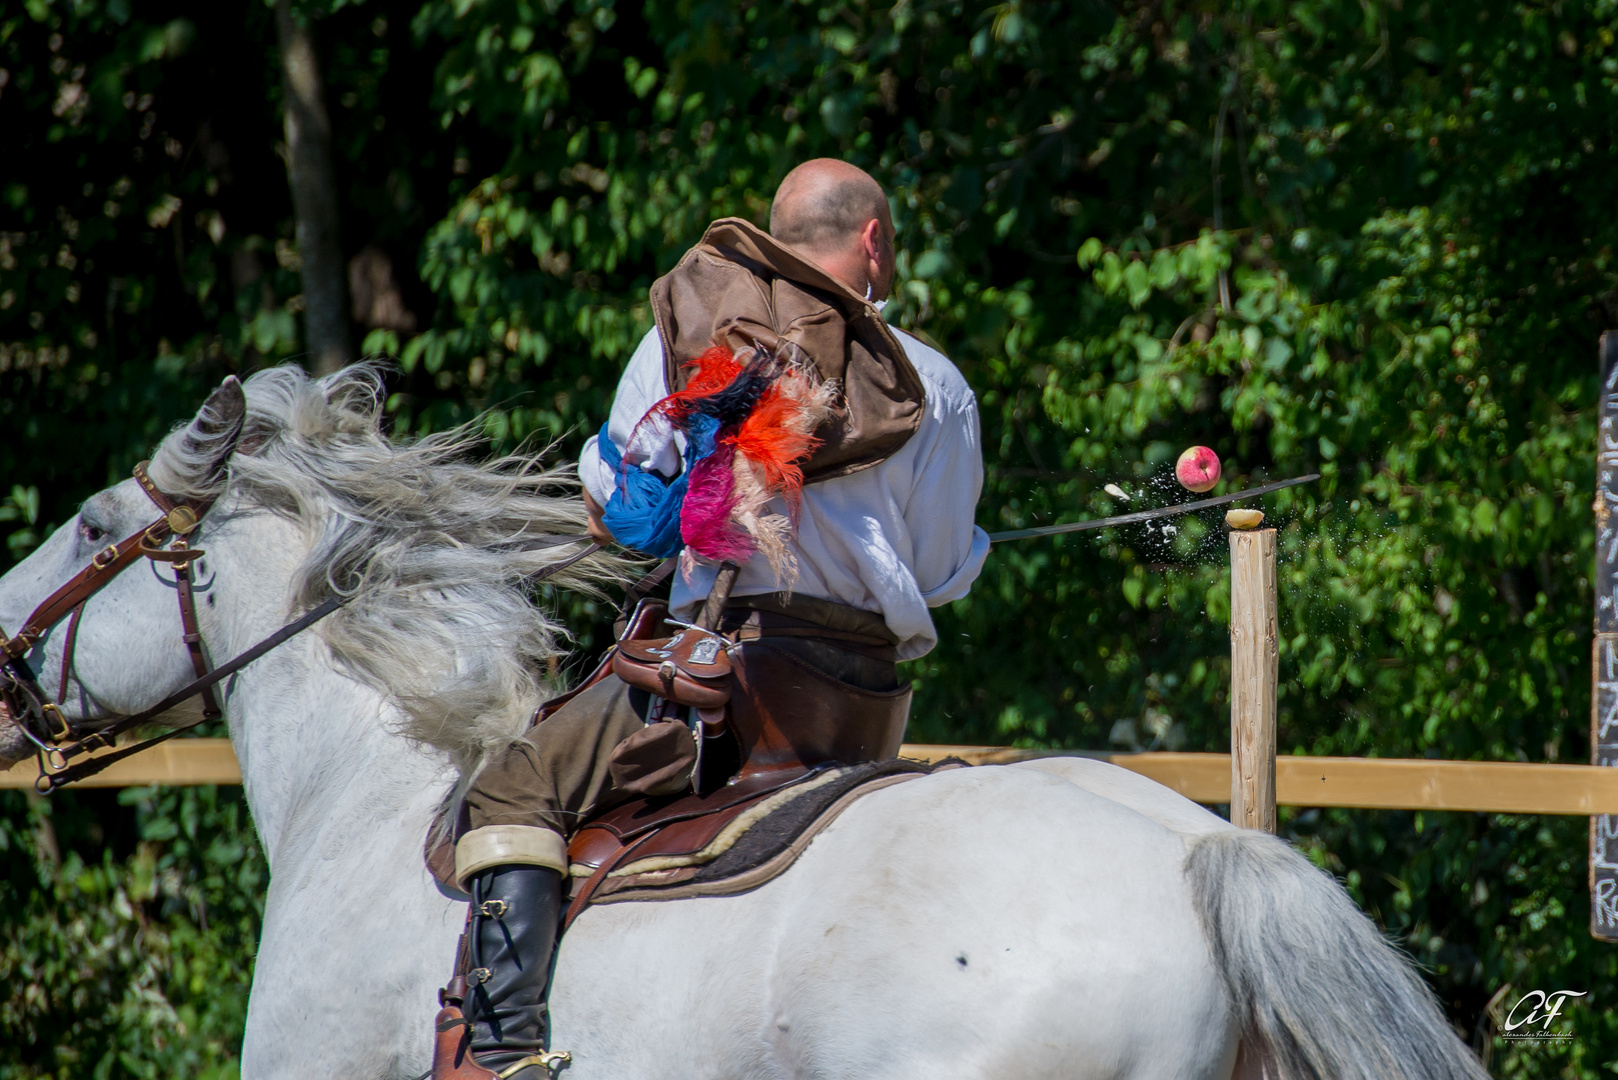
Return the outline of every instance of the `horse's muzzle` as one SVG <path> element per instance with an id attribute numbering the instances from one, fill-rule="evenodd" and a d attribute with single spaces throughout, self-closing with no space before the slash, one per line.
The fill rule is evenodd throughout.
<path id="1" fill-rule="evenodd" d="M 0 696 L 0 769 L 5 769 L 31 756 L 35 748 L 27 737 L 3 696 Z"/>

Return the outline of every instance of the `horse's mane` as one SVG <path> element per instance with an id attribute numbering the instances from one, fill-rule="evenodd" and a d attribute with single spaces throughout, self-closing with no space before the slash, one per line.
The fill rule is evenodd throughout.
<path id="1" fill-rule="evenodd" d="M 579 552 L 579 543 L 540 547 L 548 536 L 582 534 L 587 521 L 570 472 L 540 464 L 544 453 L 479 460 L 472 454 L 484 444 L 473 423 L 417 439 L 390 441 L 382 432 L 382 368 L 362 363 L 317 380 L 292 365 L 262 371 L 245 380 L 248 416 L 226 477 L 210 479 L 215 448 L 177 432 L 164 440 L 151 462 L 153 480 L 176 496 L 233 497 L 220 509 L 266 510 L 302 524 L 311 539 L 310 554 L 293 580 L 293 607 L 305 610 L 336 594 L 349 601 L 317 627 L 344 668 L 394 698 L 406 713 L 403 735 L 447 751 L 463 772 L 523 730 L 544 695 L 546 661 L 564 652 L 567 630 L 534 602 L 532 575 Z M 546 584 L 592 594 L 623 577 L 625 564 L 597 553 L 547 578 Z"/>

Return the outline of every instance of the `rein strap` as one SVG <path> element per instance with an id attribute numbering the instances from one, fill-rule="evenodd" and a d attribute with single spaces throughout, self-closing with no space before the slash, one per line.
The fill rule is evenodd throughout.
<path id="1" fill-rule="evenodd" d="M 207 693 L 214 686 L 342 606 L 347 598 L 332 597 L 237 656 L 143 711 L 125 718 L 66 747 L 53 749 L 48 754 L 64 763 L 65 767 L 51 771 L 43 767 L 34 787 L 44 794 L 70 783 L 98 773 L 116 762 L 162 742 L 213 718 L 206 715 L 193 723 L 177 727 L 145 741 L 75 765 L 65 765 L 68 760 L 99 748 L 113 746 L 117 735 L 143 724 L 194 696 Z"/>
<path id="2" fill-rule="evenodd" d="M 117 736 L 151 720 L 194 696 L 210 694 L 211 688 L 345 605 L 351 597 L 331 597 L 231 660 L 200 677 L 142 712 L 124 718 L 65 747 L 40 752 L 40 774 L 35 783 L 36 791 L 47 794 L 65 785 L 98 773 L 117 762 L 176 736 L 213 718 L 207 715 L 192 723 L 171 729 L 149 739 L 76 764 L 67 764 L 71 759 L 101 748 L 114 746 Z M 541 580 L 600 550 L 600 545 L 590 542 L 580 553 L 546 567 L 529 580 Z"/>

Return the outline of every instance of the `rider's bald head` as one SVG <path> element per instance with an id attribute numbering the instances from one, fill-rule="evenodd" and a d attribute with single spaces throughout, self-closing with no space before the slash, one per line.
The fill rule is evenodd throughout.
<path id="1" fill-rule="evenodd" d="M 791 170 L 778 189 L 771 208 L 770 233 L 781 242 L 813 252 L 826 251 L 846 246 L 873 218 L 889 229 L 890 213 L 883 189 L 870 175 L 857 167 L 837 159 L 821 158 L 808 161 Z"/>

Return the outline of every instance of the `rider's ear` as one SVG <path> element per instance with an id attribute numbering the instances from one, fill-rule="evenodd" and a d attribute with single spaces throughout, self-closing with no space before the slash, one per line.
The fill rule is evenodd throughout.
<path id="1" fill-rule="evenodd" d="M 236 376 L 230 375 L 212 392 L 182 436 L 181 458 L 197 471 L 191 481 L 199 488 L 210 488 L 222 480 L 229 459 L 237 446 L 246 416 L 247 406 L 244 390 Z"/>

